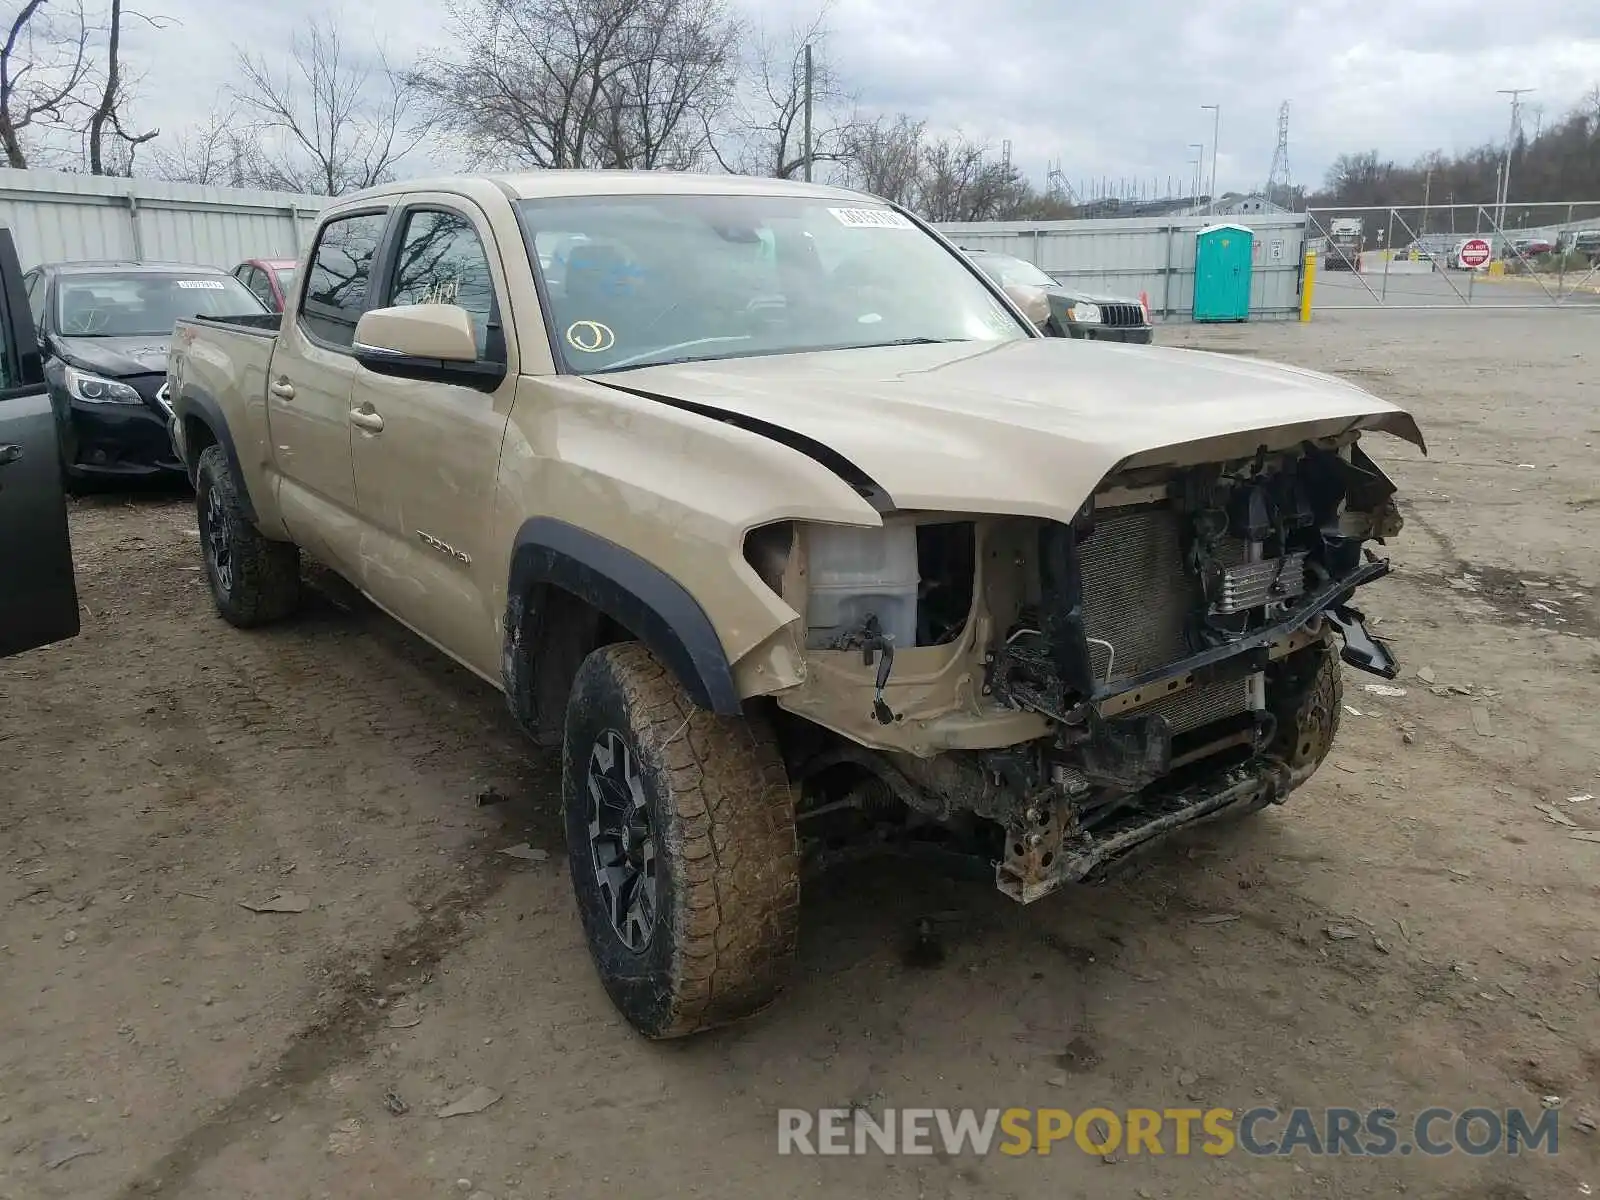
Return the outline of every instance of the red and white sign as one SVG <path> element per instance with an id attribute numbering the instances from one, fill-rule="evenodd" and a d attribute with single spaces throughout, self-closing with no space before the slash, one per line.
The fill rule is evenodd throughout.
<path id="1" fill-rule="evenodd" d="M 1477 269 L 1487 263 L 1491 256 L 1491 249 L 1489 244 L 1486 240 L 1479 238 L 1474 238 L 1466 241 L 1461 245 L 1458 256 L 1461 266 L 1470 269 Z"/>

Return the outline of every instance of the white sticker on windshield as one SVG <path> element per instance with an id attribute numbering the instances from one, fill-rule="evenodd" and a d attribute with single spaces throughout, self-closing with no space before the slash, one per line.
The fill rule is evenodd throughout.
<path id="1" fill-rule="evenodd" d="M 828 210 L 842 225 L 859 228 L 913 229 L 914 225 L 908 218 L 899 213 L 884 209 L 858 208 L 831 208 Z"/>
<path id="2" fill-rule="evenodd" d="M 175 285 L 181 289 L 191 290 L 195 289 L 206 290 L 224 290 L 224 284 L 219 280 L 178 280 Z"/>

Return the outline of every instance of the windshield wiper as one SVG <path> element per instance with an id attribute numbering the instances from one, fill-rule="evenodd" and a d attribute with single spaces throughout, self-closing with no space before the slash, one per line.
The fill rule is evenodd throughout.
<path id="1" fill-rule="evenodd" d="M 602 367 L 597 368 L 589 373 L 602 373 L 639 367 L 669 365 L 678 365 L 691 362 L 706 361 L 715 356 L 695 355 L 674 355 L 663 357 L 671 352 L 698 346 L 750 341 L 749 335 L 726 335 L 706 337 L 659 347 L 653 350 L 626 356 Z"/>
<path id="2" fill-rule="evenodd" d="M 841 350 L 897 347 L 904 346 L 941 344 L 972 341 L 968 338 L 942 338 L 919 336 L 867 343 L 849 343 L 827 348 Z"/>
<path id="3" fill-rule="evenodd" d="M 705 338 L 627 357 L 602 367 L 595 368 L 585 374 L 602 374 L 639 368 L 719 361 L 733 357 L 757 357 L 822 353 L 845 350 L 940 344 L 973 341 L 968 338 L 911 337 L 872 343 L 845 343 L 814 346 L 799 346 L 762 349 L 748 353 L 722 354 L 694 354 L 657 357 L 660 353 L 690 345 L 750 341 L 748 336 Z"/>

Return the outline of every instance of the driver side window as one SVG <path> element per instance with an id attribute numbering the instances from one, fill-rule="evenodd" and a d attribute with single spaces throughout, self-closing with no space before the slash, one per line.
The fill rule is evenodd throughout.
<path id="1" fill-rule="evenodd" d="M 407 214 L 387 304 L 394 306 L 425 304 L 451 304 L 461 306 L 472 316 L 480 361 L 506 363 L 506 348 L 492 276 L 484 246 L 470 220 L 459 212 L 419 208 Z"/>

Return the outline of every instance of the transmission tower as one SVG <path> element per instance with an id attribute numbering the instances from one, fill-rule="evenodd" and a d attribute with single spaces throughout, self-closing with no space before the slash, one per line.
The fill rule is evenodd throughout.
<path id="1" fill-rule="evenodd" d="M 1288 206 L 1291 182 L 1288 152 L 1289 103 L 1286 99 L 1280 105 L 1278 117 L 1277 142 L 1265 190 L 1265 197 L 1270 203 L 1281 189 L 1284 197 L 1283 203 Z"/>
<path id="2" fill-rule="evenodd" d="M 1081 201 L 1067 181 L 1061 168 L 1060 160 L 1048 165 L 1047 182 L 1047 193 L 1051 199 L 1071 204 L 1077 206 Z"/>

